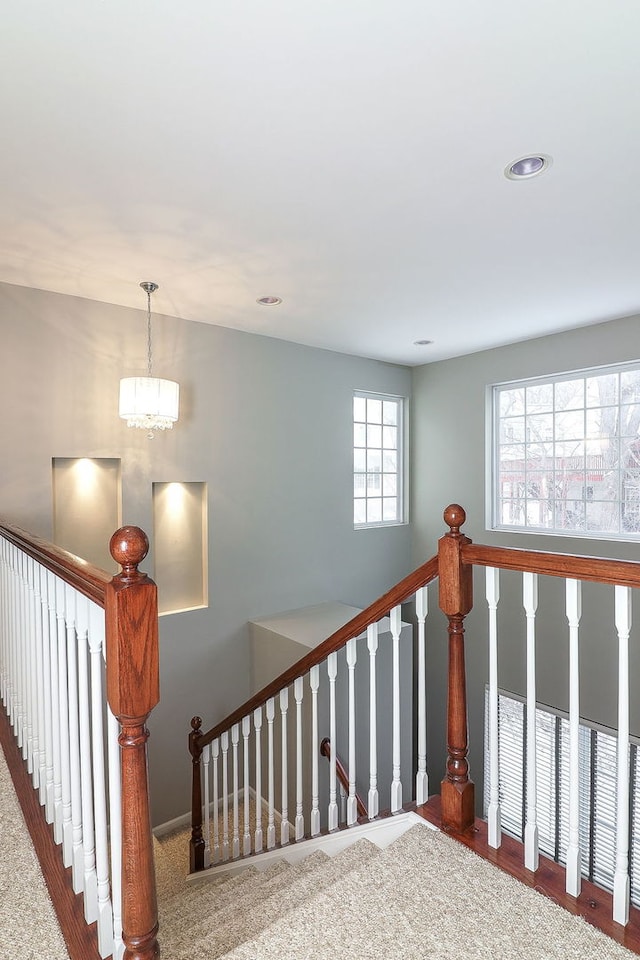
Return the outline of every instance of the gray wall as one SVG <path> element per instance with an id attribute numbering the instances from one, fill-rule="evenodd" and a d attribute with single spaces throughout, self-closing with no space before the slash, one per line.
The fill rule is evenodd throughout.
<path id="1" fill-rule="evenodd" d="M 635 359 L 640 356 L 640 319 L 626 318 L 416 368 L 413 372 L 413 421 L 412 476 L 414 566 L 436 552 L 437 539 L 446 531 L 442 517 L 444 506 L 455 501 L 467 510 L 465 533 L 478 543 L 640 560 L 639 544 L 599 540 L 488 532 L 485 527 L 485 388 L 492 383 Z M 612 591 L 596 586 L 588 590 L 585 585 L 581 641 L 581 712 L 584 717 L 611 726 L 616 726 L 616 662 Z M 539 699 L 560 709 L 567 708 L 567 632 L 562 584 L 550 577 L 540 583 L 538 631 L 538 665 Z M 466 626 L 472 777 L 481 787 L 482 779 L 483 686 L 487 676 L 486 606 L 484 598 L 484 570 L 476 575 L 476 606 Z M 524 654 L 524 626 L 522 620 L 521 577 L 511 573 L 502 578 L 499 624 L 500 662 L 500 685 L 521 695 L 525 693 Z M 430 645 L 429 739 L 431 781 L 440 781 L 444 768 L 446 693 L 446 624 L 439 611 L 434 615 Z M 632 732 L 640 735 L 640 697 L 632 695 Z M 631 656 L 632 677 L 640 674 L 639 640 L 632 639 Z M 633 617 L 640 626 L 640 608 Z"/>
<path id="2" fill-rule="evenodd" d="M 354 388 L 409 396 L 412 375 L 406 368 L 305 347 L 214 326 L 154 316 L 154 374 L 177 379 L 181 385 L 181 418 L 174 430 L 148 440 L 143 431 L 129 429 L 117 415 L 118 378 L 144 372 L 146 319 L 143 312 L 7 285 L 0 285 L 2 448 L 0 514 L 38 535 L 51 538 L 51 461 L 53 457 L 108 457 L 122 460 L 123 521 L 143 527 L 152 536 L 151 487 L 152 481 L 206 481 L 209 495 L 209 608 L 161 618 L 161 702 L 151 718 L 150 766 L 154 823 L 162 822 L 189 809 L 190 767 L 185 741 L 191 715 L 199 712 L 207 726 L 220 720 L 249 693 L 248 620 L 331 599 L 363 607 L 411 570 L 410 527 L 353 531 L 351 403 Z M 153 545 L 144 569 L 153 572 Z"/>

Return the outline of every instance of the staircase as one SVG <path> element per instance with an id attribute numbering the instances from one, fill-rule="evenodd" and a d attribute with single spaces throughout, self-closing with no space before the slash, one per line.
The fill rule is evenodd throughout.
<path id="1" fill-rule="evenodd" d="M 413 826 L 383 850 L 370 840 L 360 840 L 332 857 L 318 849 L 296 865 L 278 859 L 261 872 L 250 865 L 237 874 L 186 880 L 188 836 L 185 832 L 155 843 L 163 956 L 176 960 L 322 960 L 342 956 L 355 960 L 423 960 L 429 958 L 468 960 L 514 958 L 534 960 L 626 960 L 633 955 L 580 918 L 572 916 L 535 891 L 524 886 L 427 824 Z"/>

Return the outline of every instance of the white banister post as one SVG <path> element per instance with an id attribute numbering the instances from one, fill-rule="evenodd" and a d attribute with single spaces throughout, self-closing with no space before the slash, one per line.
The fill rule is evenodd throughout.
<path id="1" fill-rule="evenodd" d="M 418 656 L 417 671 L 417 755 L 416 790 L 416 804 L 420 805 L 426 803 L 428 799 L 427 750 L 426 688 L 426 618 L 428 611 L 428 596 L 427 585 L 418 589 L 415 596 L 416 612 L 418 627 L 417 652 Z"/>
<path id="2" fill-rule="evenodd" d="M 74 892 L 79 893 L 83 890 L 84 866 L 81 777 L 80 764 L 80 742 L 78 700 L 78 642 L 76 630 L 76 605 L 77 593 L 73 587 L 65 583 L 65 602 L 67 633 L 68 697 L 69 741 L 72 832 L 72 879 Z"/>
<path id="3" fill-rule="evenodd" d="M 302 716 L 303 688 L 303 678 L 299 677 L 294 682 L 294 696 L 296 704 L 296 802 L 295 835 L 296 842 L 304 837 L 303 792 L 303 739 Z"/>
<path id="4" fill-rule="evenodd" d="M 312 766 L 312 798 L 311 821 L 310 825 L 312 838 L 320 833 L 319 789 L 318 776 L 318 759 L 319 753 L 318 730 L 318 702 L 319 676 L 319 665 L 311 667 L 309 675 L 310 679 L 310 687 L 312 695 L 312 742 L 311 746 Z"/>
<path id="5" fill-rule="evenodd" d="M 349 744 L 348 748 L 349 764 L 348 774 L 349 786 L 346 815 L 347 826 L 356 825 L 358 817 L 356 791 L 356 721 L 355 698 L 355 670 L 357 659 L 356 639 L 352 638 L 346 644 L 346 658 L 348 670 L 348 732 Z"/>
<path id="6" fill-rule="evenodd" d="M 338 828 L 337 780 L 336 769 L 336 690 L 337 668 L 337 653 L 330 653 L 327 659 L 327 668 L 329 683 L 330 705 L 330 740 L 331 744 L 330 763 L 330 772 L 328 818 L 328 830 L 332 831 Z"/>
<path id="7" fill-rule="evenodd" d="M 219 820 L 219 807 L 220 803 L 219 790 L 219 771 L 220 741 L 217 737 L 211 744 L 212 773 L 213 793 L 213 864 L 218 863 L 221 858 L 220 851 Z"/>
<path id="8" fill-rule="evenodd" d="M 569 628 L 569 787 L 569 837 L 566 855 L 566 891 L 573 897 L 579 896 L 581 888 L 581 855 L 579 829 L 580 813 L 579 758 L 579 625 L 581 614 L 581 583 L 574 579 L 566 579 L 566 612 Z"/>
<path id="9" fill-rule="evenodd" d="M 229 858 L 229 795 L 228 770 L 229 732 L 226 731 L 220 735 L 220 743 L 222 767 L 222 823 L 223 827 L 222 840 L 222 860 L 226 862 Z"/>
<path id="10" fill-rule="evenodd" d="M 288 702 L 288 688 L 284 688 L 280 693 L 281 733 L 281 836 L 280 841 L 282 846 L 289 843 L 289 838 L 290 825 L 288 819 L 288 755 L 287 724 Z"/>
<path id="11" fill-rule="evenodd" d="M 499 796 L 499 731 L 498 708 L 498 663 L 497 640 L 497 609 L 499 601 L 499 569 L 486 567 L 486 593 L 489 615 L 489 803 L 487 815 L 488 825 L 488 843 L 493 849 L 501 846 L 501 812 Z"/>
<path id="12" fill-rule="evenodd" d="M 62 829 L 62 844 L 63 862 L 66 867 L 71 867 L 73 858 L 73 836 L 71 786 L 71 770 L 69 732 L 69 707 L 67 653 L 67 633 L 65 615 L 65 582 L 56 576 L 56 611 L 58 638 L 58 673 L 59 695 L 59 713 L 61 757 Z"/>
<path id="13" fill-rule="evenodd" d="M 536 702 L 537 698 L 536 681 L 536 660 L 535 621 L 538 602 L 538 576 L 526 571 L 523 575 L 523 603 L 526 615 L 527 647 L 527 716 L 526 739 L 527 748 L 526 761 L 526 801 L 525 844 L 525 868 L 535 872 L 539 865 L 539 843 L 537 817 Z"/>
<path id="14" fill-rule="evenodd" d="M 399 646 L 401 627 L 401 606 L 397 605 L 390 612 L 390 622 L 392 638 L 393 662 L 392 678 L 393 690 L 392 727 L 393 749 L 393 777 L 391 787 L 391 812 L 395 813 L 402 809 L 401 755 L 400 710 L 400 677 Z"/>
<path id="15" fill-rule="evenodd" d="M 53 823 L 54 833 L 54 839 L 57 844 L 61 843 L 62 835 L 61 767 L 60 748 L 59 682 L 58 671 L 58 649 L 57 622 L 55 610 L 55 575 L 47 569 L 46 574 L 46 597 L 49 625 L 51 684 L 51 781 L 47 783 L 47 807 L 50 813 L 48 820 Z"/>
<path id="16" fill-rule="evenodd" d="M 616 585 L 614 589 L 615 595 L 615 623 L 618 635 L 618 730 L 617 753 L 616 802 L 616 830 L 615 863 L 613 898 L 613 921 L 627 926 L 629 919 L 630 885 L 629 870 L 629 638 L 632 620 L 631 588 Z"/>
<path id="17" fill-rule="evenodd" d="M 268 817 L 267 840 L 267 850 L 272 849 L 275 845 L 276 841 L 275 830 L 275 781 L 274 758 L 274 734 L 275 702 L 274 698 L 270 698 L 267 702 L 265 712 L 267 723 L 268 745 Z"/>
<path id="18" fill-rule="evenodd" d="M 78 643 L 78 697 L 82 826 L 84 910 L 87 923 L 93 923 L 97 918 L 97 879 L 95 865 L 95 834 L 93 808 L 93 783 L 91 757 L 91 737 L 88 660 L 89 600 L 78 593 L 76 597 L 76 628 Z"/>
<path id="19" fill-rule="evenodd" d="M 370 688 L 369 699 L 369 770 L 368 815 L 370 820 L 378 817 L 379 807 L 379 797 L 377 783 L 377 710 L 376 659 L 378 644 L 378 623 L 373 623 L 367 629 L 367 644 L 369 655 L 369 684 Z"/>
<path id="20" fill-rule="evenodd" d="M 40 798 L 45 807 L 45 817 L 48 823 L 53 823 L 53 728 L 52 705 L 52 689 L 53 681 L 51 665 L 51 643 L 49 625 L 49 612 L 47 602 L 47 569 L 40 564 L 39 568 L 40 584 L 39 592 L 41 608 L 40 617 L 42 628 L 43 673 L 43 714 L 44 730 L 41 748 L 44 759 L 44 771 L 41 775 L 41 791 Z"/>
<path id="21" fill-rule="evenodd" d="M 254 848 L 256 853 L 262 851 L 263 847 L 262 812 L 262 764 L 261 747 L 262 707 L 257 707 L 254 712 L 255 746 L 256 744 L 255 760 L 256 800 L 256 824 Z"/>
<path id="22" fill-rule="evenodd" d="M 251 726 L 251 720 L 250 716 L 245 716 L 242 721 L 243 751 L 243 790 L 244 812 L 243 855 L 247 857 L 251 852 L 250 813 L 250 776 L 249 772 L 250 766 L 249 741 Z"/>
<path id="23" fill-rule="evenodd" d="M 201 759 L 202 769 L 203 801 L 204 812 L 203 821 L 204 859 L 204 869 L 211 867 L 210 821 L 210 773 L 211 745 L 207 744 L 202 749 Z"/>
<path id="24" fill-rule="evenodd" d="M 239 724 L 235 723 L 231 729 L 231 737 L 233 756 L 233 785 L 232 789 L 233 799 L 233 823 L 232 846 L 232 856 L 235 860 L 240 854 L 239 829 L 239 775 L 238 762 L 239 758 L 238 754 L 239 740 Z"/>

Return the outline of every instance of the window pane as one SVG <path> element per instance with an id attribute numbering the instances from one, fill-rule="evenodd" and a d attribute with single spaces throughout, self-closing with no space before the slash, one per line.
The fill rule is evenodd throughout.
<path id="1" fill-rule="evenodd" d="M 359 421 L 364 422 L 366 419 L 366 399 L 363 397 L 355 396 L 353 400 L 353 409 L 354 421 Z"/>
<path id="2" fill-rule="evenodd" d="M 355 473 L 354 476 L 354 497 L 362 497 L 366 495 L 367 481 L 367 475 Z"/>
<path id="3" fill-rule="evenodd" d="M 382 400 L 367 398 L 367 421 L 370 423 L 376 423 L 380 424 L 382 420 Z"/>
<path id="4" fill-rule="evenodd" d="M 526 439 L 530 442 L 543 442 L 553 439 L 553 415 L 549 414 L 531 416 L 527 420 L 527 424 Z"/>
<path id="5" fill-rule="evenodd" d="M 367 425 L 367 446 L 380 448 L 382 445 L 382 427 L 375 425 Z"/>
<path id="6" fill-rule="evenodd" d="M 385 497 L 383 500 L 383 520 L 387 521 L 397 519 L 397 501 L 395 497 Z"/>
<path id="7" fill-rule="evenodd" d="M 383 424 L 397 425 L 398 421 L 398 408 L 399 406 L 398 401 L 392 400 L 394 401 L 383 401 Z"/>
<path id="8" fill-rule="evenodd" d="M 620 407 L 620 425 L 619 434 L 626 437 L 631 436 L 636 437 L 640 432 L 640 404 L 629 404 Z"/>
<path id="9" fill-rule="evenodd" d="M 366 427 L 364 424 L 354 423 L 354 447 L 366 447 Z"/>
<path id="10" fill-rule="evenodd" d="M 619 379 L 617 374 L 612 374 L 601 376 L 586 378 L 586 403 L 587 407 L 596 406 L 604 406 L 612 404 L 617 404 L 619 400 L 618 393 L 618 381 Z"/>
<path id="11" fill-rule="evenodd" d="M 622 372 L 620 382 L 621 397 L 620 398 L 621 402 L 628 403 L 640 401 L 640 367 Z"/>
<path id="12" fill-rule="evenodd" d="M 583 378 L 573 380 L 569 380 L 556 382 L 554 386 L 554 392 L 555 408 L 557 411 L 573 409 L 581 409 L 584 407 L 585 387 L 585 382 Z"/>
<path id="13" fill-rule="evenodd" d="M 506 418 L 501 421 L 500 430 L 500 443 L 522 443 L 525 439 L 525 417 L 515 417 L 513 418 Z"/>
<path id="14" fill-rule="evenodd" d="M 393 451 L 386 451 L 386 449 L 383 453 L 383 470 L 386 472 L 397 472 L 397 453 Z"/>
<path id="15" fill-rule="evenodd" d="M 366 499 L 354 499 L 354 523 L 358 524 L 366 522 Z"/>
<path id="16" fill-rule="evenodd" d="M 380 522 L 382 521 L 382 502 L 381 498 L 369 498 L 367 501 L 367 522 L 371 523 Z"/>
<path id="17" fill-rule="evenodd" d="M 367 450 L 367 471 L 371 473 L 379 473 L 382 469 L 382 455 L 380 450 Z"/>
<path id="18" fill-rule="evenodd" d="M 354 471 L 366 471 L 366 449 L 354 449 Z"/>
<path id="19" fill-rule="evenodd" d="M 547 412 L 553 410 L 553 384 L 536 384 L 526 388 L 526 411 L 528 415 L 540 412 Z"/>
<path id="20" fill-rule="evenodd" d="M 518 415 L 524 413 L 525 405 L 525 390 L 522 388 L 512 390 L 508 389 L 500 390 L 499 395 L 499 410 L 501 417 Z"/>
<path id="21" fill-rule="evenodd" d="M 397 450 L 397 428 L 393 426 L 384 426 L 382 431 L 383 447 L 389 449 Z"/>
<path id="22" fill-rule="evenodd" d="M 395 474 L 383 474 L 382 491 L 384 497 L 395 496 L 397 495 L 397 478 Z"/>

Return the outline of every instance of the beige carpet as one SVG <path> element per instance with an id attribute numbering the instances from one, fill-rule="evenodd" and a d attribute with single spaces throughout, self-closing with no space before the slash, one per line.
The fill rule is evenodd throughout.
<path id="1" fill-rule="evenodd" d="M 231 878 L 185 884 L 187 834 L 167 838 L 156 847 L 160 887 L 161 948 L 164 956 L 173 960 L 327 960 L 343 957 L 353 960 L 559 960 L 629 960 L 635 956 L 578 917 L 574 917 L 543 896 L 517 882 L 448 837 L 417 825 L 384 851 L 364 840 L 333 858 L 317 852 L 295 867 L 281 862 L 260 874 L 253 868 Z"/>
<path id="2" fill-rule="evenodd" d="M 3 753 L 0 748 L 0 960 L 68 960 L 68 954 L 25 823 L 15 793 Z"/>

